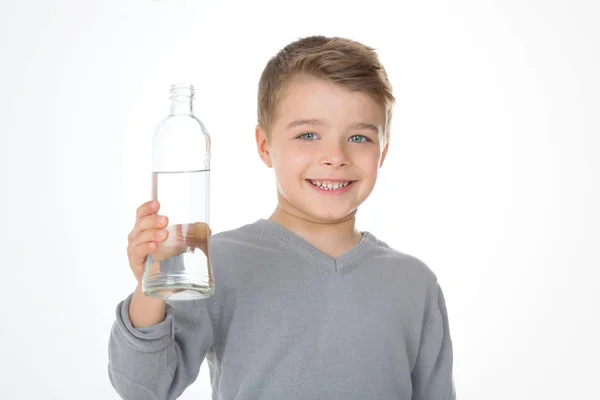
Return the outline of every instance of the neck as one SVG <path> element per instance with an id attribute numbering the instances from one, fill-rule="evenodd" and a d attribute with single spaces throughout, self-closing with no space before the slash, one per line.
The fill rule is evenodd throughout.
<path id="1" fill-rule="evenodd" d="M 170 115 L 189 115 L 193 114 L 193 104 L 191 96 L 177 95 L 177 96 L 171 96 Z"/>
<path id="2" fill-rule="evenodd" d="M 332 257 L 336 257 L 346 252 L 358 244 L 362 238 L 362 234 L 355 228 L 356 219 L 354 213 L 347 218 L 340 221 L 325 223 L 315 221 L 295 215 L 278 206 L 269 219 L 279 224 L 285 228 L 301 237 L 309 243 Z"/>

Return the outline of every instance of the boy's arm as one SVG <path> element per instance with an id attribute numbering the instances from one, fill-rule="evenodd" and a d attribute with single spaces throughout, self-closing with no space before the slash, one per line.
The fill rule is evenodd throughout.
<path id="1" fill-rule="evenodd" d="M 448 316 L 444 297 L 440 286 L 436 282 L 430 295 L 429 310 L 423 326 L 421 341 L 415 367 L 412 373 L 413 391 L 412 400 L 455 400 L 456 398 L 453 376 L 453 350 L 449 327 Z"/>
<path id="2" fill-rule="evenodd" d="M 116 320 L 113 325 L 109 341 L 109 378 L 112 385 L 121 398 L 128 400 L 140 400 L 144 399 L 163 400 L 177 399 L 196 378 L 206 353 L 213 343 L 213 325 L 208 308 L 215 301 L 215 297 L 204 300 L 177 302 L 173 304 L 166 303 L 164 320 L 144 328 L 134 328 L 129 316 L 129 309 L 134 293 L 117 305 Z"/>

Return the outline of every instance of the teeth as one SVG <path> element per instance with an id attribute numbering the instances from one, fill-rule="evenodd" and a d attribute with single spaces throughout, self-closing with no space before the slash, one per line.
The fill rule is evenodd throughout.
<path id="1" fill-rule="evenodd" d="M 313 185 L 325 190 L 337 190 L 345 187 L 349 185 L 351 181 L 343 182 L 329 182 L 312 180 L 310 181 Z"/>

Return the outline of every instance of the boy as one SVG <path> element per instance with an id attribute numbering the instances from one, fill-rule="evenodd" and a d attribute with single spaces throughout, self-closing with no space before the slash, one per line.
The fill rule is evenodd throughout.
<path id="1" fill-rule="evenodd" d="M 301 39 L 287 46 L 269 61 L 260 79 L 258 101 L 257 151 L 264 163 L 276 173 L 278 204 L 271 216 L 233 230 L 216 234 L 211 239 L 210 249 L 216 286 L 214 295 L 206 300 L 170 303 L 146 297 L 139 287 L 118 306 L 109 346 L 109 377 L 114 388 L 125 400 L 177 399 L 196 378 L 203 360 L 209 364 L 214 399 L 224 400 L 366 399 L 455 400 L 452 372 L 453 353 L 444 298 L 433 272 L 419 260 L 390 248 L 371 233 L 357 231 L 354 220 L 358 207 L 370 194 L 387 153 L 394 96 L 385 71 L 374 50 L 351 40 L 318 36 Z M 168 221 L 160 221 L 158 204 L 148 202 L 138 208 L 136 224 L 129 238 L 129 261 L 136 279 L 141 282 L 144 260 L 166 238 L 163 233 Z"/>

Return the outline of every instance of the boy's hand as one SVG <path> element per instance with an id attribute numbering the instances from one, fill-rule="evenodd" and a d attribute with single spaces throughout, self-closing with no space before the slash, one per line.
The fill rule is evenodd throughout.
<path id="1" fill-rule="evenodd" d="M 164 242 L 168 238 L 168 233 L 165 229 L 168 224 L 168 218 L 157 214 L 161 205 L 156 201 L 148 201 L 137 208 L 136 215 L 136 221 L 134 226 L 128 237 L 128 246 L 127 250 L 130 267 L 138 283 L 142 280 L 146 260 L 147 256 L 158 248 L 160 243 Z"/>
<path id="2" fill-rule="evenodd" d="M 168 217 L 157 214 L 161 204 L 157 202 L 148 201 L 139 207 L 136 214 L 136 222 L 128 238 L 128 255 L 130 266 L 138 283 L 142 281 L 147 256 L 151 253 L 153 259 L 159 262 L 183 253 L 188 249 L 194 250 L 199 249 L 208 256 L 208 240 L 212 232 L 205 222 L 198 222 L 191 224 L 179 224 L 168 226 Z"/>
<path id="3" fill-rule="evenodd" d="M 168 226 L 166 229 L 168 233 L 168 239 L 162 243 L 158 243 L 158 248 L 152 254 L 153 259 L 157 261 L 162 261 L 166 259 L 183 253 L 188 249 L 193 252 L 196 249 L 201 249 L 208 257 L 208 241 L 211 231 L 206 223 L 201 222 L 197 222 L 192 224 L 177 224 Z"/>

